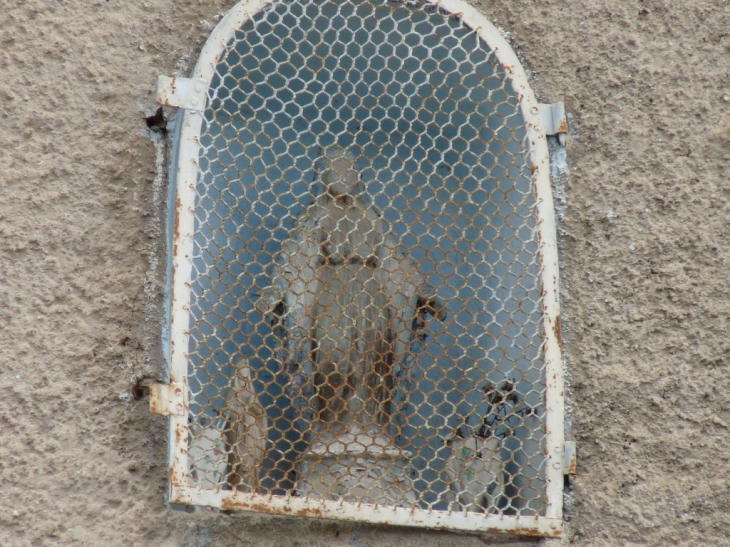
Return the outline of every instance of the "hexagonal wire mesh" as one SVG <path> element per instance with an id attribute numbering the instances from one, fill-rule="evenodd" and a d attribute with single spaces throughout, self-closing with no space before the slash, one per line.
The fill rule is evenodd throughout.
<path id="1" fill-rule="evenodd" d="M 282 512 L 287 504 L 309 513 L 387 522 L 368 514 L 385 508 L 400 516 L 392 522 L 473 529 L 533 527 L 542 518 L 560 519 L 546 486 L 556 478 L 550 447 L 562 440 L 547 428 L 548 389 L 546 341 L 557 347 L 543 320 L 555 287 L 546 292 L 543 249 L 545 236 L 535 186 L 535 135 L 524 116 L 524 93 L 515 91 L 512 71 L 472 26 L 439 6 L 374 0 L 299 0 L 245 5 L 227 18 L 230 29 L 214 62 L 204 113 L 186 112 L 186 126 L 200 132 L 193 148 L 182 144 L 178 165 L 193 160 L 187 210 L 178 203 L 178 215 L 188 215 L 189 238 L 178 225 L 173 320 L 182 341 L 173 347 L 173 369 L 181 363 L 189 425 L 177 423 L 173 461 L 185 468 L 171 474 L 174 501 Z M 458 514 L 461 525 L 447 520 Z"/>

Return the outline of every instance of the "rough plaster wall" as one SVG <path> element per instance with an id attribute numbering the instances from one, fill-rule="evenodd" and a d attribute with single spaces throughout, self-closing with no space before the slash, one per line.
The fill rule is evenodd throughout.
<path id="1" fill-rule="evenodd" d="M 165 419 L 149 415 L 147 401 L 131 398 L 134 377 L 160 376 L 159 322 L 162 277 L 161 182 L 155 175 L 156 149 L 143 120 L 152 107 L 156 74 L 188 71 L 217 14 L 231 6 L 231 0 L 0 0 L 0 357 L 0 546 L 287 546 L 482 545 L 481 539 L 450 534 L 300 522 L 296 520 L 172 512 L 163 505 L 166 476 Z M 491 0 L 476 4 L 511 35 L 528 67 L 535 71 L 533 82 L 541 101 L 565 100 L 572 122 L 562 253 L 566 356 L 572 381 L 573 431 L 579 447 L 579 471 L 570 500 L 571 544 L 580 546 L 623 545 L 721 545 L 730 533 L 730 503 L 728 499 L 730 398 L 728 323 L 730 296 L 726 278 L 730 197 L 730 3 L 725 0 L 662 1 L 658 0 Z"/>

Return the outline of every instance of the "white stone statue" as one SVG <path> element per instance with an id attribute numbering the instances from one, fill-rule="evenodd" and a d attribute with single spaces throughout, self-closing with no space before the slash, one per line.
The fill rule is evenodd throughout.
<path id="1" fill-rule="evenodd" d="M 241 358 L 233 364 L 235 374 L 231 386 L 224 393 L 226 401 L 226 410 L 224 415 L 227 420 L 224 436 L 228 450 L 228 483 L 232 488 L 248 492 L 259 490 L 261 470 L 267 447 L 268 423 L 266 413 L 259 401 L 253 383 L 248 360 Z"/>
<path id="2" fill-rule="evenodd" d="M 324 191 L 303 211 L 277 257 L 271 285 L 264 289 L 255 307 L 284 330 L 282 368 L 298 377 L 311 394 L 312 432 L 331 432 L 330 438 L 346 433 L 373 435 L 373 439 L 384 434 L 394 409 L 393 397 L 396 387 L 394 367 L 403 363 L 417 330 L 424 327 L 426 313 L 444 321 L 446 314 L 444 307 L 425 284 L 417 264 L 389 233 L 386 222 L 368 200 L 352 154 L 336 146 L 323 150 L 320 169 Z"/>

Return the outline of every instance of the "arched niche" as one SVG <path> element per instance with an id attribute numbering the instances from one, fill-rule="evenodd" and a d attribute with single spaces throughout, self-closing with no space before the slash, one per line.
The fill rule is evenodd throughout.
<path id="1" fill-rule="evenodd" d="M 172 174 L 170 372 L 171 456 L 171 502 L 413 525 L 560 535 L 562 528 L 563 407 L 557 288 L 557 262 L 547 146 L 537 102 L 514 51 L 490 22 L 465 2 L 313 1 L 272 2 L 242 1 L 219 23 L 207 42 L 190 79 L 165 79 L 161 86 L 162 101 L 183 108 L 175 141 Z M 408 458 L 409 494 L 384 513 L 375 506 L 341 493 L 316 500 L 300 487 L 303 453 L 312 449 L 317 381 L 318 322 L 276 321 L 256 304 L 282 274 L 290 241 L 316 237 L 311 225 L 331 220 L 321 202 L 330 190 L 323 176 L 330 153 L 347 158 L 347 169 L 356 174 L 358 218 L 368 218 L 383 260 L 395 260 L 395 272 L 415 268 L 418 287 L 406 295 L 408 313 L 392 308 L 385 314 L 407 316 L 399 350 L 391 350 L 386 436 Z M 265 413 L 264 454 L 259 460 L 255 487 L 238 488 L 224 477 L 232 471 L 224 456 L 231 420 L 226 401 L 242 359 L 251 378 L 251 396 Z M 455 430 L 467 437 L 500 438 L 489 450 L 500 462 L 497 498 L 481 511 L 468 511 L 452 485 Z M 441 321 L 434 310 L 418 312 L 421 292 L 444 308 Z M 292 284 L 276 313 L 285 319 L 301 294 L 291 297 Z M 302 324 L 306 344 L 292 347 L 287 332 Z M 380 261 L 371 275 L 387 285 L 387 276 Z M 334 285 L 321 284 L 312 301 Z"/>

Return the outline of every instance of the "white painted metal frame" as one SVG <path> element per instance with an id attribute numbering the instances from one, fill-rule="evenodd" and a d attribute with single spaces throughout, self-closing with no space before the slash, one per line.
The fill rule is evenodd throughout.
<path id="1" fill-rule="evenodd" d="M 251 510 L 264 513 L 307 516 L 343 520 L 468 531 L 497 532 L 558 537 L 563 533 L 562 508 L 563 485 L 564 413 L 563 370 L 560 343 L 560 316 L 558 296 L 558 258 L 551 186 L 548 146 L 539 107 L 524 70 L 513 50 L 497 29 L 481 14 L 462 0 L 425 0 L 457 17 L 474 30 L 495 53 L 506 72 L 518 97 L 528 136 L 537 206 L 540 261 L 542 268 L 543 322 L 544 357 L 546 374 L 546 484 L 547 508 L 544 516 L 522 517 L 376 506 L 325 500 L 309 501 L 303 498 L 264 495 L 226 490 L 204 490 L 186 485 L 186 479 L 189 401 L 187 383 L 189 334 L 188 327 L 194 227 L 194 209 L 204 105 L 188 105 L 183 115 L 177 158 L 177 197 L 175 203 L 171 329 L 170 384 L 163 392 L 168 399 L 162 411 L 170 416 L 169 499 L 171 503 L 207 506 L 231 510 Z M 220 21 L 205 44 L 191 79 L 209 84 L 226 45 L 245 22 L 269 4 L 271 0 L 242 0 Z"/>

